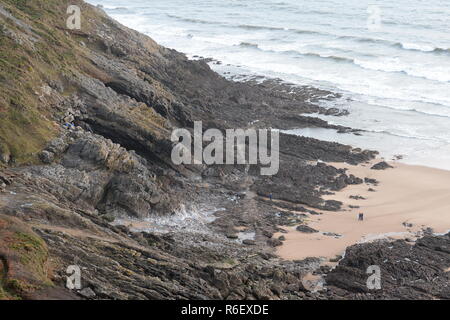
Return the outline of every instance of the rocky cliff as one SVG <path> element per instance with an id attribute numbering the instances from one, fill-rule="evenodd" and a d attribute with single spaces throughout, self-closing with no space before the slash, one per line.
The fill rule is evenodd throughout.
<path id="1" fill-rule="evenodd" d="M 322 200 L 321 195 L 363 181 L 321 161 L 359 163 L 372 158 L 375 152 L 356 150 L 342 145 L 282 134 L 280 138 L 280 171 L 273 177 L 261 177 L 255 167 L 235 166 L 175 166 L 170 159 L 172 130 L 177 127 L 192 128 L 194 121 L 202 120 L 205 128 L 279 128 L 320 127 L 348 130 L 307 115 L 314 113 L 338 114 L 337 110 L 325 110 L 313 102 L 321 98 L 330 98 L 334 94 L 312 88 L 293 86 L 274 80 L 241 83 L 231 82 L 212 71 L 204 60 L 190 61 L 181 53 L 160 46 L 151 39 L 112 20 L 100 9 L 79 1 L 51 0 L 0 0 L 0 299 L 34 299 L 47 298 L 70 299 L 269 299 L 327 298 L 325 294 L 309 292 L 302 284 L 303 275 L 319 270 L 320 261 L 316 258 L 299 261 L 282 261 L 273 254 L 273 247 L 283 243 L 272 236 L 279 226 L 302 223 L 298 212 L 316 214 L 305 206 L 336 211 L 340 203 Z M 342 278 L 348 272 L 358 275 L 348 264 L 351 254 L 328 276 L 333 286 L 330 297 L 353 297 L 352 288 Z M 76 264 L 82 269 L 82 291 L 65 289 L 66 268 Z M 82 29 L 66 30 L 66 11 L 69 4 L 79 5 L 82 12 Z M 203 212 L 207 209 L 215 212 L 185 225 L 182 213 Z M 150 222 L 151 227 L 142 232 L 120 221 Z M 425 288 L 428 297 L 448 297 L 448 293 Z M 441 252 L 448 252 L 449 238 L 442 237 L 432 241 L 440 241 Z M 242 241 L 237 234 L 244 229 L 255 237 Z M 169 220 L 170 231 L 161 232 L 157 228 Z M 410 295 L 399 293 L 394 297 L 423 297 L 410 290 Z M 266 199 L 270 193 L 281 202 L 276 205 Z M 366 248 L 362 253 L 352 251 L 357 257 L 367 254 Z M 448 278 L 448 272 L 439 274 L 440 279 Z M 393 288 L 389 291 L 383 296 L 391 297 Z M 386 250 L 386 243 L 378 250 Z M 434 265 L 427 263 L 430 271 Z"/>

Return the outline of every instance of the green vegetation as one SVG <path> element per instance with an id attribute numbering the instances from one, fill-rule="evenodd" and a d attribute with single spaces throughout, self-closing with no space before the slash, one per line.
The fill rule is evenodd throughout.
<path id="1" fill-rule="evenodd" d="M 33 5 L 33 1 L 23 0 L 4 0 L 5 3 L 10 4 L 22 12 L 26 13 L 31 17 L 36 19 L 37 18 L 41 17 L 41 12 L 34 6 Z"/>
<path id="2" fill-rule="evenodd" d="M 53 109 L 56 98 L 45 94 L 44 89 L 50 82 L 63 80 L 63 75 L 73 74 L 87 68 L 88 61 L 84 57 L 78 36 L 69 34 L 64 30 L 68 1 L 54 0 L 4 0 L 1 5 L 16 19 L 21 20 L 18 24 L 13 19 L 0 15 L 0 162 L 6 152 L 10 156 L 11 164 L 26 164 L 36 162 L 38 154 L 44 147 L 57 133 L 57 127 L 53 122 L 54 113 Z M 72 88 L 68 85 L 66 91 L 73 92 Z M 65 92 L 59 93 L 64 96 Z"/>
<path id="3" fill-rule="evenodd" d="M 46 263 L 48 256 L 48 251 L 45 244 L 43 240 L 37 236 L 21 232 L 16 232 L 14 241 L 9 247 L 20 254 L 21 263 L 29 270 L 32 271 L 37 278 L 42 281 L 47 282 L 47 268 Z"/>
<path id="4" fill-rule="evenodd" d="M 34 235 L 22 232 L 16 232 L 13 238 L 9 241 L 9 248 L 20 257 L 20 263 L 22 266 L 16 264 L 14 271 L 20 275 L 18 276 L 15 274 L 7 276 L 4 269 L 5 264 L 1 260 L 0 267 L 0 300 L 5 299 L 19 299 L 22 295 L 33 291 L 45 286 L 53 285 L 48 278 L 47 263 L 48 251 L 42 239 Z"/>
<path id="5" fill-rule="evenodd" d="M 53 285 L 48 276 L 47 263 L 48 251 L 44 242 L 42 239 L 34 235 L 22 232 L 16 232 L 9 246 L 10 249 L 17 253 L 20 258 L 20 263 L 25 269 L 26 274 L 30 274 L 33 278 L 31 279 L 8 278 L 2 286 L 4 288 L 0 290 L 0 296 L 2 291 L 6 295 L 8 295 L 13 298 L 17 298 L 25 293 L 31 292 L 44 286 L 49 286 Z"/>
<path id="6" fill-rule="evenodd" d="M 81 0 L 2 0 L 1 5 L 11 16 L 0 14 L 0 167 L 4 161 L 11 165 L 33 164 L 39 161 L 38 155 L 48 142 L 57 136 L 59 128 L 54 121 L 61 118 L 57 106 L 63 98 L 75 93 L 79 87 L 73 82 L 75 75 L 84 74 L 102 81 L 107 81 L 109 76 L 94 65 L 90 56 L 90 50 L 105 50 L 104 39 L 97 35 L 98 24 L 106 22 L 105 18 Z M 165 119 L 144 104 L 138 108 L 127 110 L 131 120 L 149 132 L 158 131 L 166 126 Z M 69 5 L 79 5 L 82 11 L 82 29 L 78 31 L 66 30 L 67 10 Z"/>

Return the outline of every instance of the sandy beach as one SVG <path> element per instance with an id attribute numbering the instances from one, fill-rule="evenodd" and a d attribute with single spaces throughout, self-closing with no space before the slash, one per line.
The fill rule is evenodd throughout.
<path id="1" fill-rule="evenodd" d="M 426 228 L 432 228 L 435 233 L 443 233 L 450 230 L 450 171 L 442 170 L 419 166 L 408 165 L 396 162 L 389 162 L 395 168 L 383 170 L 374 170 L 370 169 L 375 162 L 355 166 L 339 163 L 332 163 L 334 167 L 345 168 L 357 177 L 375 179 L 379 182 L 378 185 L 364 183 L 359 185 L 349 186 L 333 195 L 325 196 L 326 200 L 337 200 L 343 202 L 342 210 L 337 212 L 320 211 L 321 215 L 310 215 L 307 219 L 307 224 L 320 232 L 310 234 L 298 232 L 294 227 L 286 228 L 285 241 L 283 246 L 279 247 L 277 254 L 281 257 L 288 260 L 317 256 L 325 257 L 329 260 L 345 253 L 345 248 L 353 244 L 386 238 L 399 239 L 414 239 L 421 235 Z M 364 221 L 358 221 L 358 213 L 364 213 Z M 359 199 L 350 198 L 351 196 L 364 197 Z"/>

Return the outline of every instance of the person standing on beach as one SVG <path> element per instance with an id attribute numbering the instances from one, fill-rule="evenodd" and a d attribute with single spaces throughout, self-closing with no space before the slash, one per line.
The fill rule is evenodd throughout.
<path id="1" fill-rule="evenodd" d="M 359 213 L 358 219 L 359 221 L 363 221 L 364 219 L 364 214 L 363 213 Z"/>

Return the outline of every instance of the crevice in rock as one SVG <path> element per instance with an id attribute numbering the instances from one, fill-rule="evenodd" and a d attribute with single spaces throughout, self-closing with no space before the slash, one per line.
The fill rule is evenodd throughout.
<path id="1" fill-rule="evenodd" d="M 154 165 L 158 165 L 166 168 L 170 168 L 169 167 L 162 157 L 158 156 L 157 153 L 152 150 L 150 150 L 148 145 L 143 144 L 134 137 L 129 137 L 124 133 L 118 130 L 113 130 L 100 124 L 93 119 L 87 119 L 80 120 L 75 121 L 79 123 L 83 123 L 87 124 L 93 133 L 100 135 L 107 139 L 109 139 L 115 143 L 120 145 L 128 151 L 133 150 L 137 154 L 150 162 Z M 169 154 L 166 155 L 170 156 Z"/>

